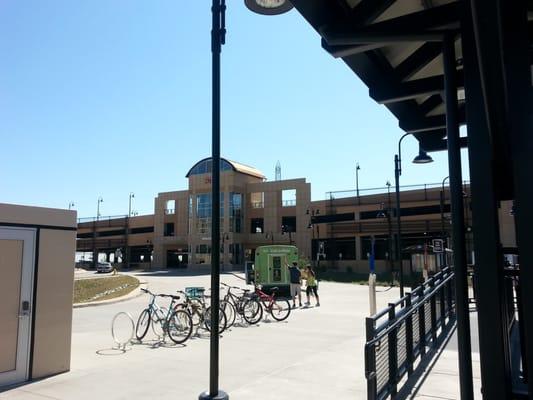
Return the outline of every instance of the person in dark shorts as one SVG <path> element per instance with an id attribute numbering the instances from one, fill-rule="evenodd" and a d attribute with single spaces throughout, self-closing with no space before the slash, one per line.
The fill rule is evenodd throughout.
<path id="1" fill-rule="evenodd" d="M 307 265 L 306 268 L 305 272 L 307 285 L 306 292 L 307 299 L 306 306 L 310 305 L 310 295 L 313 294 L 316 300 L 316 306 L 319 307 L 320 305 L 317 282 L 315 273 L 312 269 L 310 265 Z"/>
<path id="2" fill-rule="evenodd" d="M 293 302 L 292 307 L 296 307 L 295 301 L 297 295 L 300 308 L 302 306 L 301 297 L 301 273 L 297 265 L 297 262 L 292 262 L 292 266 L 288 266 L 290 277 L 290 289 L 292 301 Z"/>

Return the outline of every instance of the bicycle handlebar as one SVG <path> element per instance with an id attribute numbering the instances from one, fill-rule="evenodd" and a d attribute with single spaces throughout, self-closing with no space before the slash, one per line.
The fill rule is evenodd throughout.
<path id="1" fill-rule="evenodd" d="M 160 294 L 156 296 L 163 297 L 169 297 L 175 300 L 179 300 L 180 298 L 180 296 L 177 296 L 165 294 Z"/>

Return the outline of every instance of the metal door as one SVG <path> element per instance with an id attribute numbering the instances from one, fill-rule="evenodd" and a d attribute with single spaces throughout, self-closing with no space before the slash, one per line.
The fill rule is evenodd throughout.
<path id="1" fill-rule="evenodd" d="M 0 227 L 0 362 L 0 386 L 17 383 L 27 380 L 29 367 L 33 280 L 33 275 L 35 251 L 35 229 Z"/>

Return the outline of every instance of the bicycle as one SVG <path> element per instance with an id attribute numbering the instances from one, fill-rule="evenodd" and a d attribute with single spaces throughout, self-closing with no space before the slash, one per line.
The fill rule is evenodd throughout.
<path id="1" fill-rule="evenodd" d="M 183 310 L 175 308 L 175 304 L 180 298 L 180 296 L 169 295 L 165 294 L 160 294 L 157 296 L 172 298 L 168 308 L 167 314 L 164 319 L 160 319 L 158 322 L 162 325 L 162 329 L 175 344 L 182 344 L 191 336 L 193 327 L 192 320 L 190 314 Z"/>
<path id="2" fill-rule="evenodd" d="M 193 327 L 196 327 L 196 334 L 200 327 L 204 327 L 207 331 L 211 332 L 211 307 L 206 305 L 205 300 L 208 296 L 204 295 L 204 288 L 186 288 L 186 291 L 181 291 L 179 290 L 176 292 L 184 295 L 184 301 L 174 306 L 175 309 L 181 309 L 186 311 L 190 315 Z M 223 310 L 219 309 L 219 335 L 227 329 L 227 317 Z M 191 289 L 197 289 L 195 290 L 189 290 Z"/>
<path id="3" fill-rule="evenodd" d="M 242 317 L 244 313 L 244 305 L 249 298 L 250 298 L 251 294 L 249 289 L 244 289 L 234 286 L 230 286 L 222 282 L 220 284 L 227 288 L 227 292 L 226 294 L 220 303 L 221 308 L 225 313 L 228 321 L 227 322 L 228 327 L 232 327 L 235 322 L 236 316 L 237 314 Z M 237 295 L 232 292 L 232 288 L 234 290 L 239 290 L 243 292 L 240 296 Z"/>
<path id="4" fill-rule="evenodd" d="M 146 336 L 148 329 L 151 324 L 152 330 L 157 337 L 162 337 L 164 332 L 162 330 L 158 330 L 162 326 L 158 323 L 154 323 L 164 318 L 167 310 L 164 308 L 159 307 L 156 303 L 156 299 L 157 295 L 151 292 L 147 289 L 141 288 L 141 292 L 142 291 L 150 295 L 151 297 L 150 301 L 147 307 L 143 310 L 139 316 L 135 329 L 135 335 L 137 340 L 141 341 Z"/>
<path id="5" fill-rule="evenodd" d="M 255 324 L 259 322 L 263 315 L 263 307 L 276 321 L 283 321 L 290 315 L 291 309 L 289 301 L 286 299 L 276 299 L 276 294 L 279 289 L 278 287 L 271 287 L 272 295 L 268 295 L 259 289 L 259 287 L 255 287 L 254 296 L 244 303 L 243 315 L 245 320 L 250 324 Z"/>
<path id="6" fill-rule="evenodd" d="M 176 310 L 174 306 L 175 302 L 181 298 L 178 296 L 159 294 L 155 294 L 146 289 L 140 289 L 151 295 L 151 300 L 147 308 L 142 311 L 139 317 L 136 328 L 136 338 L 140 341 L 144 338 L 150 325 L 157 336 L 164 338 L 166 333 L 172 341 L 177 344 L 182 344 L 192 335 L 192 321 L 190 316 L 185 310 Z M 156 297 L 171 297 L 171 302 L 168 309 L 156 305 Z M 156 325 L 160 327 L 162 334 L 156 331 Z"/>

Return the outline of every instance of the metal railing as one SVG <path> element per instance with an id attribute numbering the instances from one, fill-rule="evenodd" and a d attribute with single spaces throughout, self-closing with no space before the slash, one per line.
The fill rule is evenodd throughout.
<path id="1" fill-rule="evenodd" d="M 503 271 L 504 277 L 504 291 L 506 319 L 511 351 L 511 367 L 513 378 L 512 386 L 514 395 L 518 398 L 528 398 L 530 391 L 527 385 L 528 368 L 529 368 L 526 351 L 526 335 L 524 327 L 524 307 L 522 303 L 522 289 L 520 279 L 520 265 L 506 266 Z"/>
<path id="2" fill-rule="evenodd" d="M 382 197 L 390 194 L 394 196 L 395 191 L 394 187 L 383 186 L 385 187 L 365 188 L 359 189 L 359 196 L 357 196 L 357 191 L 353 189 L 336 191 L 329 191 L 325 193 L 325 200 L 330 201 L 334 201 L 338 206 L 347 205 L 353 205 L 356 197 L 355 204 L 360 205 L 376 204 L 376 197 Z M 442 183 L 426 183 L 422 184 L 403 185 L 399 187 L 403 197 L 407 192 L 411 192 L 409 201 L 440 201 L 440 196 L 439 192 L 443 188 Z M 449 186 L 445 185 L 444 189 L 447 196 L 449 192 Z M 468 187 L 470 181 L 463 181 L 463 187 Z"/>
<path id="3" fill-rule="evenodd" d="M 428 348 L 437 346 L 448 330 L 455 322 L 455 304 L 453 291 L 454 274 L 450 266 L 427 280 L 413 291 L 394 303 L 390 303 L 387 307 L 376 314 L 366 319 L 365 374 L 367 381 L 367 400 L 381 400 L 390 397 L 395 398 L 398 393 L 400 384 L 405 385 L 406 381 L 401 379 L 406 375 L 411 376 L 421 362 L 428 354 Z"/>
<path id="4" fill-rule="evenodd" d="M 77 223 L 80 224 L 84 224 L 97 222 L 100 227 L 102 224 L 113 225 L 121 224 L 123 225 L 125 220 L 127 219 L 127 215 L 115 215 L 111 216 L 101 216 L 97 218 L 98 217 L 86 217 L 78 218 Z"/>

